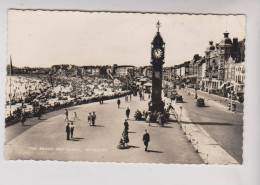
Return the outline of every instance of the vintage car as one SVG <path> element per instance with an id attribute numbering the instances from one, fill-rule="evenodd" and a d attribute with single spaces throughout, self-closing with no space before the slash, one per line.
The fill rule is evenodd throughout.
<path id="1" fill-rule="evenodd" d="M 183 103 L 183 97 L 180 95 L 176 95 L 176 103 Z"/>
<path id="2" fill-rule="evenodd" d="M 196 104 L 198 107 L 204 107 L 205 106 L 205 102 L 203 98 L 198 98 Z"/>

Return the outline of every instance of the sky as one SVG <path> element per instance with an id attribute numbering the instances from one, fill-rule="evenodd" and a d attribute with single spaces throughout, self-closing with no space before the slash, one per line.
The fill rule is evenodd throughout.
<path id="1" fill-rule="evenodd" d="M 156 24 L 159 19 L 161 26 L 160 31 L 165 43 L 165 62 L 164 66 L 172 66 L 192 59 L 194 54 L 199 54 L 203 56 L 209 41 L 220 42 L 223 38 L 223 33 L 227 30 L 230 34 L 230 38 L 236 37 L 240 40 L 245 38 L 245 30 L 246 18 L 242 15 L 199 15 L 177 14 L 151 14 L 129 13 L 116 13 L 94 12 L 96 13 L 73 11 L 34 11 L 8 10 L 8 53 L 12 58 L 13 65 L 19 67 L 27 66 L 32 67 L 48 67 L 59 64 L 72 64 L 80 66 L 85 65 L 132 65 L 139 66 L 150 65 L 151 49 L 151 42 L 157 31 Z"/>

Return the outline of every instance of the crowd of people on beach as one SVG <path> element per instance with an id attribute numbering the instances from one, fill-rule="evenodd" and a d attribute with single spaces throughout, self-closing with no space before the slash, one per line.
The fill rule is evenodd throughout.
<path id="1" fill-rule="evenodd" d="M 16 76 L 12 76 L 7 83 L 9 83 L 6 90 L 7 97 L 6 102 L 6 125 L 12 124 L 20 121 L 22 117 L 28 118 L 29 117 L 40 117 L 44 113 L 75 105 L 94 102 L 99 101 L 101 105 L 106 100 L 120 97 L 130 93 L 128 91 L 124 91 L 119 87 L 115 87 L 111 81 L 112 80 L 93 77 L 87 77 L 83 79 L 74 77 L 66 78 L 53 78 L 50 80 L 45 77 L 34 77 Z"/>

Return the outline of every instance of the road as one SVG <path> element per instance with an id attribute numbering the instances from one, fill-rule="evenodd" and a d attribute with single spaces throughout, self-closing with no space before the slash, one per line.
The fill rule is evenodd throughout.
<path id="1" fill-rule="evenodd" d="M 120 109 L 117 109 L 116 100 L 111 100 L 105 101 L 103 105 L 95 103 L 77 106 L 68 109 L 72 117 L 75 110 L 81 120 L 75 122 L 75 138 L 69 142 L 66 139 L 64 118 L 65 119 L 64 111 L 60 111 L 55 113 L 44 115 L 42 120 L 37 121 L 36 125 L 34 120 L 28 120 L 26 129 L 19 125 L 10 126 L 6 128 L 6 140 L 4 152 L 5 159 L 10 160 L 30 160 L 38 160 L 83 161 L 102 162 L 119 162 L 142 163 L 167 163 L 190 164 L 199 164 L 203 162 L 199 155 L 195 152 L 193 146 L 189 143 L 176 122 L 171 122 L 164 127 L 160 127 L 155 123 L 150 127 L 144 121 L 135 121 L 133 117 L 134 111 L 138 109 L 142 110 L 147 109 L 148 100 L 140 102 L 138 97 L 133 97 L 131 102 L 126 102 L 121 98 L 122 105 Z M 119 142 L 123 128 L 123 122 L 125 118 L 125 111 L 127 106 L 131 108 L 131 113 L 129 123 L 129 129 L 130 149 L 118 150 L 116 147 Z M 151 152 L 145 152 L 142 140 L 142 136 L 146 128 L 150 134 L 151 140 L 148 150 Z M 95 111 L 97 115 L 97 122 L 95 127 L 90 127 L 87 122 L 87 114 L 91 111 Z"/>
<path id="2" fill-rule="evenodd" d="M 229 102 L 230 104 L 230 99 L 213 94 L 209 94 L 208 92 L 203 92 L 205 91 L 198 90 L 197 93 L 199 97 L 201 96 L 205 98 L 206 99 L 214 100 L 215 101 L 223 105 L 228 106 Z M 244 104 L 242 103 L 237 102 L 239 101 L 234 101 L 232 102 L 236 105 L 236 109 L 235 112 L 242 113 L 243 113 L 244 108 Z M 195 89 L 193 89 L 189 88 L 190 92 L 195 93 Z"/>
<path id="3" fill-rule="evenodd" d="M 212 96 L 207 96 L 205 103 L 207 107 L 197 107 L 195 102 L 194 96 L 188 96 L 188 92 L 180 89 L 178 93 L 182 95 L 184 100 L 183 107 L 187 110 L 189 118 L 193 122 L 202 126 L 208 133 L 214 139 L 233 157 L 241 163 L 242 163 L 242 156 L 243 134 L 243 113 L 236 113 L 228 111 L 227 107 L 217 101 L 213 100 Z"/>

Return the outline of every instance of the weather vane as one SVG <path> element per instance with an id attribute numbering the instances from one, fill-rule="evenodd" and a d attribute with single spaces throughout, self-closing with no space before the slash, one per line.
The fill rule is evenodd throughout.
<path id="1" fill-rule="evenodd" d="M 161 23 L 160 25 L 159 19 L 156 25 L 158 33 L 159 31 L 160 26 L 161 28 Z"/>

